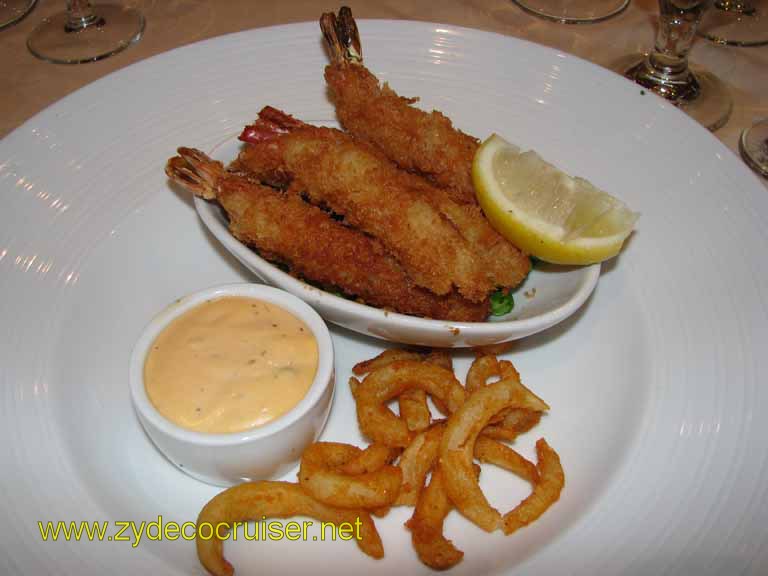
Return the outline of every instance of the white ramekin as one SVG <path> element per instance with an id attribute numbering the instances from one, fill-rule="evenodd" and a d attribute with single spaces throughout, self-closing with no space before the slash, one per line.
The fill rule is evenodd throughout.
<path id="1" fill-rule="evenodd" d="M 141 423 L 156 447 L 179 469 L 200 480 L 214 485 L 227 486 L 246 481 L 276 478 L 290 471 L 297 463 L 304 449 L 318 437 L 328 417 L 334 392 L 334 353 L 331 337 L 323 320 L 312 308 L 298 298 L 282 290 L 259 284 L 233 284 L 213 287 L 182 298 L 169 306 L 152 319 L 139 338 L 132 352 L 129 369 L 129 380 L 133 405 Z M 213 434 L 192 431 L 181 427 L 161 415 L 148 398 L 143 379 L 144 365 L 147 354 L 156 337 L 172 320 L 205 301 L 228 296 L 248 297 L 265 301 L 281 307 L 305 322 L 315 336 L 318 347 L 318 368 L 313 382 L 304 398 L 292 409 L 272 422 L 239 433 Z"/>

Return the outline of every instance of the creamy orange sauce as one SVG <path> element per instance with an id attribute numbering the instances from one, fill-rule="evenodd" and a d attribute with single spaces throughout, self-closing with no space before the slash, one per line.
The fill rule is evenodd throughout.
<path id="1" fill-rule="evenodd" d="M 163 416 L 180 426 L 195 431 L 210 433 L 234 433 L 265 424 L 293 408 L 305 395 L 313 381 L 318 365 L 318 345 L 309 327 L 289 312 L 271 303 L 246 297 L 223 297 L 196 306 L 172 321 L 158 336 L 151 347 L 144 366 L 144 382 L 150 401 Z"/>

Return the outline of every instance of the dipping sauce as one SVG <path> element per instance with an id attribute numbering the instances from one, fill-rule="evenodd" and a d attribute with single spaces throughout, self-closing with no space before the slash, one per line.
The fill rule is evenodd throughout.
<path id="1" fill-rule="evenodd" d="M 265 424 L 293 408 L 305 395 L 313 382 L 318 364 L 318 346 L 312 331 L 304 322 L 279 306 L 257 299 L 242 297 L 222 297 L 196 306 L 172 321 L 153 342 L 144 365 L 144 383 L 150 401 L 163 416 L 180 426 L 194 431 L 210 433 L 235 433 Z"/>

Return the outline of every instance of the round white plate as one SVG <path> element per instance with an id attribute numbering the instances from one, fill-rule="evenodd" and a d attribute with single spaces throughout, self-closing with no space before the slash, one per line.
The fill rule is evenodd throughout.
<path id="1" fill-rule="evenodd" d="M 504 316 L 492 317 L 484 322 L 456 322 L 415 317 L 392 312 L 359 303 L 320 289 L 295 278 L 263 258 L 229 233 L 227 220 L 223 210 L 215 203 L 194 197 L 195 210 L 208 229 L 231 254 L 262 281 L 287 291 L 309 303 L 327 321 L 362 334 L 397 343 L 438 347 L 458 347 L 490 345 L 523 338 L 547 329 L 563 321 L 579 309 L 594 290 L 600 275 L 600 263 L 589 266 L 558 266 L 538 262 L 523 283 L 514 291 L 514 309 Z M 240 148 L 240 142 L 232 136 L 211 151 L 214 158 L 227 164 L 236 158 Z M 338 126 L 331 119 L 312 124 Z"/>
<path id="2" fill-rule="evenodd" d="M 486 535 L 453 512 L 446 523 L 447 534 L 466 555 L 451 574 L 764 574 L 768 571 L 767 388 L 762 381 L 768 370 L 768 263 L 762 253 L 767 240 L 768 197 L 756 178 L 717 140 L 678 111 L 609 72 L 562 53 L 498 35 L 428 23 L 362 21 L 360 27 L 368 66 L 403 95 L 420 95 L 423 107 L 442 109 L 465 131 L 480 135 L 496 131 L 617 195 L 642 214 L 638 230 L 621 256 L 603 269 L 597 290 L 576 314 L 552 329 L 520 342 L 510 355 L 528 385 L 553 407 L 550 414 L 515 446 L 530 456 L 535 439 L 542 435 L 560 452 L 568 480 L 560 501 L 539 522 L 509 537 Z M 143 433 L 129 402 L 128 374 L 129 351 L 148 319 L 174 299 L 207 286 L 253 278 L 202 226 L 189 197 L 173 192 L 163 173 L 164 162 L 180 144 L 212 149 L 269 103 L 308 120 L 333 116 L 321 73 L 326 60 L 316 22 L 246 32 L 198 43 L 136 64 L 76 92 L 36 116 L 0 143 L 0 327 L 3 337 L 0 349 L 0 574 L 201 574 L 192 541 L 163 541 L 42 542 L 37 521 L 191 521 L 216 490 L 187 477 L 162 458 Z M 385 574 L 430 573 L 417 561 L 404 526 L 408 511 L 398 509 L 378 522 L 387 558 L 373 562 L 349 542 L 238 542 L 225 550 L 240 574 L 286 573 Z M 381 351 L 382 342 L 333 327 L 339 385 L 324 439 L 360 443 L 351 396 L 344 384 L 354 363 Z M 481 480 L 493 504 L 507 510 L 526 494 L 525 485 L 486 465 Z M 457 354 L 456 368 L 463 376 L 470 357 Z"/>

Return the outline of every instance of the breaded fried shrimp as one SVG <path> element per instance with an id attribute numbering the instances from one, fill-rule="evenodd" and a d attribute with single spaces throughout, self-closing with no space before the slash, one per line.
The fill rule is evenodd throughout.
<path id="1" fill-rule="evenodd" d="M 166 171 L 169 177 L 200 197 L 218 200 L 230 218 L 230 229 L 234 236 L 246 244 L 256 247 L 264 257 L 287 265 L 292 273 L 322 285 L 337 288 L 371 305 L 395 310 L 401 313 L 457 321 L 482 321 L 488 316 L 488 302 L 470 303 L 454 291 L 444 296 L 438 296 L 416 285 L 378 241 L 358 231 L 342 225 L 320 209 L 305 202 L 295 195 L 282 193 L 254 182 L 241 175 L 226 172 L 220 163 L 212 160 L 200 151 L 188 148 L 179 148 L 179 156 L 169 159 Z"/>
<path id="2" fill-rule="evenodd" d="M 261 111 L 258 121 L 244 130 L 240 138 L 250 144 L 239 156 L 238 165 L 254 172 L 268 168 L 269 174 L 280 173 L 289 175 L 295 188 L 307 194 L 312 203 L 327 207 L 344 218 L 349 224 L 377 238 L 399 262 L 416 283 L 438 294 L 448 294 L 454 286 L 463 297 L 475 302 L 483 301 L 495 285 L 477 254 L 447 218 L 420 190 L 410 177 L 369 146 L 360 144 L 349 135 L 334 129 L 306 125 L 273 108 L 268 107 Z"/>
<path id="3" fill-rule="evenodd" d="M 382 84 L 362 63 L 362 54 L 357 28 L 349 8 L 342 7 L 337 18 L 333 13 L 322 14 L 320 24 L 334 61 L 325 68 L 325 77 L 339 120 L 344 128 L 357 137 L 375 144 L 391 159 L 403 169 L 420 173 L 438 186 L 445 189 L 450 198 L 459 203 L 477 204 L 471 174 L 472 161 L 479 144 L 477 139 L 454 128 L 451 121 L 439 111 L 426 112 L 413 106 L 417 98 L 404 98 L 395 93 L 386 83 Z"/>

